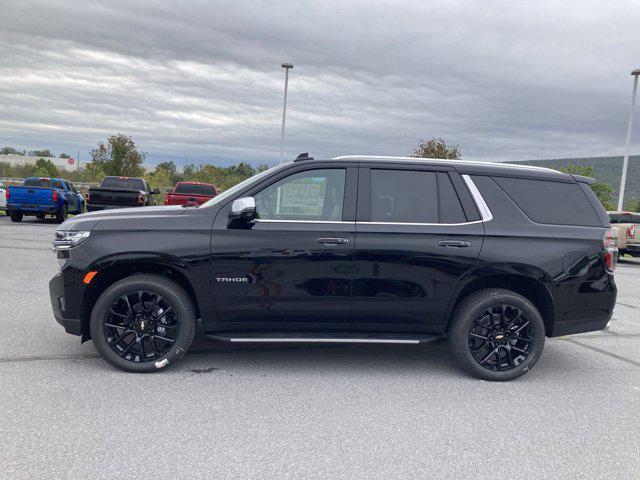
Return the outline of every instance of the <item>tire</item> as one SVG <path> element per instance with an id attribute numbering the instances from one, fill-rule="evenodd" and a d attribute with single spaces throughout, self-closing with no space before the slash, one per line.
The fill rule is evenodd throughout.
<path id="1" fill-rule="evenodd" d="M 62 208 L 56 212 L 56 220 L 58 223 L 62 223 L 67 219 L 68 213 L 68 208 L 67 204 L 63 204 Z"/>
<path id="2" fill-rule="evenodd" d="M 455 310 L 449 329 L 449 341 L 452 352 L 463 369 L 477 378 L 492 381 L 508 381 L 524 375 L 535 365 L 543 350 L 545 339 L 545 329 L 544 322 L 538 310 L 528 299 L 514 292 L 504 289 L 490 288 L 475 292 L 464 299 Z"/>
<path id="3" fill-rule="evenodd" d="M 160 275 L 138 274 L 123 279 L 110 286 L 99 298 L 94 307 L 90 321 L 90 329 L 93 342 L 103 359 L 115 367 L 128 372 L 143 373 L 156 372 L 172 365 L 182 357 L 190 347 L 196 333 L 196 318 L 195 309 L 191 298 L 183 288 L 175 282 Z M 144 308 L 157 299 L 150 300 L 149 295 L 159 295 L 162 300 L 163 310 L 157 310 L 154 315 L 154 307 L 149 308 L 149 316 L 141 320 L 150 322 L 151 326 L 140 326 L 140 321 L 130 315 L 126 318 L 120 314 L 113 315 L 119 305 L 130 305 L 120 312 L 126 314 L 130 309 L 134 315 L 139 309 L 135 300 L 138 296 Z M 170 336 L 173 331 L 173 341 L 169 343 L 162 340 L 157 340 L 159 327 L 165 328 L 163 335 Z M 122 322 L 122 327 L 114 328 L 110 326 L 113 321 Z M 176 326 L 161 325 L 160 318 Z M 126 296 L 127 300 L 123 303 L 118 303 Z M 116 336 L 124 339 L 118 342 Z M 141 342 L 137 339 L 147 337 Z M 125 334 L 127 328 L 131 333 Z M 172 315 L 167 314 L 172 309 Z"/>
<path id="4" fill-rule="evenodd" d="M 12 222 L 16 222 L 17 223 L 22 221 L 23 217 L 23 213 L 19 211 L 11 211 L 10 214 L 10 218 Z"/>

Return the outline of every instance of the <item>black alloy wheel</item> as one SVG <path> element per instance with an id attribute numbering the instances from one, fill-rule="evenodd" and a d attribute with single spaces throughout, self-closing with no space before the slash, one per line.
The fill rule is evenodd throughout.
<path id="1" fill-rule="evenodd" d="M 165 298 L 158 294 L 147 290 L 139 290 L 135 292 L 128 292 L 116 299 L 107 313 L 103 326 L 103 333 L 107 342 L 112 350 L 125 360 L 140 363 L 155 361 L 164 356 L 175 342 L 179 331 L 179 319 L 174 309 Z"/>
<path id="2" fill-rule="evenodd" d="M 485 380 L 500 381 L 512 380 L 528 372 L 538 360 L 544 347 L 545 335 L 545 326 L 541 315 L 531 301 L 516 293 L 508 290 L 493 288 L 476 291 L 464 299 L 456 309 L 450 324 L 449 333 L 449 341 L 454 355 L 465 370 L 474 376 Z"/>
<path id="3" fill-rule="evenodd" d="M 493 371 L 500 371 L 513 369 L 522 363 L 532 353 L 535 334 L 532 323 L 524 314 L 522 310 L 514 306 L 504 304 L 488 308 L 476 318 L 469 331 L 468 337 L 470 350 L 477 362 L 483 367 Z"/>
<path id="4" fill-rule="evenodd" d="M 117 368 L 132 372 L 154 372 L 171 365 L 185 354 L 192 342 L 196 332 L 196 316 L 193 302 L 189 294 L 178 284 L 171 279 L 164 276 L 151 274 L 136 274 L 114 283 L 98 298 L 91 315 L 90 324 L 91 337 L 96 348 L 103 358 Z"/>

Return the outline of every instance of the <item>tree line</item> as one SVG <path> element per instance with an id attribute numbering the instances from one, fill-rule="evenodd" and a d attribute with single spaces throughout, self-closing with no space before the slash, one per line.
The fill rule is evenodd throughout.
<path id="1" fill-rule="evenodd" d="M 91 150 L 91 160 L 78 171 L 60 171 L 52 161 L 45 158 L 39 158 L 34 164 L 16 165 L 2 164 L 0 156 L 0 174 L 6 177 L 17 177 L 22 178 L 31 176 L 48 177 L 64 177 L 73 182 L 98 182 L 106 175 L 141 177 L 146 179 L 151 186 L 163 189 L 171 188 L 179 181 L 195 181 L 215 184 L 220 190 L 225 190 L 257 173 L 266 169 L 268 165 L 262 165 L 255 168 L 244 162 L 226 167 L 215 166 L 210 164 L 198 165 L 187 164 L 180 170 L 173 161 L 159 163 L 151 172 L 144 169 L 146 153 L 138 148 L 132 137 L 124 134 L 109 135 L 108 140 L 98 142 L 97 147 Z M 449 145 L 442 138 L 421 139 L 413 149 L 412 156 L 420 158 L 438 158 L 456 160 L 462 159 L 461 147 L 457 145 Z M 612 197 L 613 191 L 612 185 L 596 180 L 591 187 L 607 210 L 616 210 Z M 593 167 L 570 164 L 560 170 L 566 173 L 575 174 L 595 178 L 595 171 Z M 51 157 L 55 156 L 47 149 L 31 152 L 19 151 L 11 147 L 5 147 L 0 150 L 0 154 L 31 155 L 42 157 Z M 625 204 L 625 208 L 632 211 L 640 211 L 640 199 L 629 199 Z M 58 158 L 69 158 L 69 154 L 61 153 Z"/>

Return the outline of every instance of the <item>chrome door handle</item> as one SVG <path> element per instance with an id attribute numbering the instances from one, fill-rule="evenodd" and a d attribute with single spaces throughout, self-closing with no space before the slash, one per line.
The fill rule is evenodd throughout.
<path id="1" fill-rule="evenodd" d="M 464 247 L 468 247 L 471 245 L 470 242 L 466 241 L 440 241 L 438 242 L 439 246 L 454 248 Z"/>
<path id="2" fill-rule="evenodd" d="M 327 245 L 337 245 L 350 243 L 348 238 L 321 237 L 320 237 L 316 239 L 316 243 Z"/>

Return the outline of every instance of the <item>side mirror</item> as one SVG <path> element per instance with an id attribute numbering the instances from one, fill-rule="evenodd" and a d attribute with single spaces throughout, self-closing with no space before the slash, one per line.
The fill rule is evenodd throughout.
<path id="1" fill-rule="evenodd" d="M 156 195 L 161 193 L 159 189 L 157 188 L 155 188 L 151 190 L 150 194 L 155 195 Z"/>
<path id="2" fill-rule="evenodd" d="M 254 219 L 256 215 L 256 206 L 255 201 L 253 197 L 243 197 L 235 200 L 232 204 L 230 214 L 229 213 L 230 220 L 241 220 L 246 222 L 250 221 Z"/>

